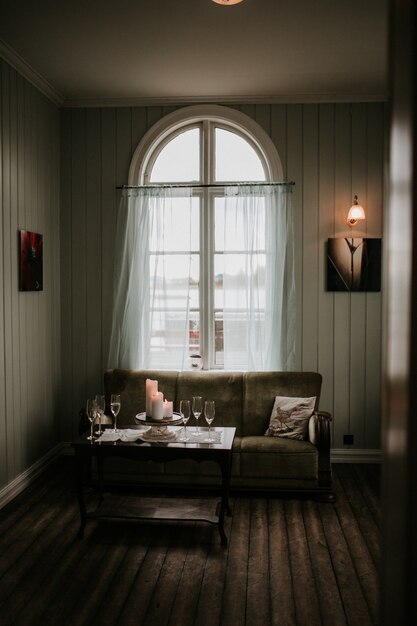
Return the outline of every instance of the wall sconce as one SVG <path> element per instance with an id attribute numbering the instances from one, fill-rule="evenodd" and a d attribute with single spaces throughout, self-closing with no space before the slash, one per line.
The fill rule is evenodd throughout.
<path id="1" fill-rule="evenodd" d="M 353 204 L 350 208 L 347 218 L 347 224 L 351 227 L 355 226 L 359 220 L 363 220 L 366 219 L 365 212 L 362 206 L 358 202 L 358 196 L 355 194 Z"/>

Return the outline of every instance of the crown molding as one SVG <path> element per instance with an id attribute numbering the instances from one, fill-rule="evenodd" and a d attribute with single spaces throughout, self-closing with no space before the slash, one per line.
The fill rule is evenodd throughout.
<path id="1" fill-rule="evenodd" d="M 5 61 L 56 105 L 67 108 L 109 108 L 157 106 L 182 106 L 196 104 L 233 104 L 237 105 L 274 104 L 306 104 L 372 102 L 388 102 L 388 93 L 348 93 L 344 94 L 326 93 L 313 94 L 309 93 L 273 94 L 258 96 L 251 95 L 179 96 L 139 97 L 119 98 L 66 98 L 37 71 L 28 63 L 12 48 L 0 38 L 0 55 Z"/>
<path id="2" fill-rule="evenodd" d="M 172 106 L 198 104 L 237 104 L 241 105 L 248 104 L 303 104 L 372 102 L 385 102 L 389 100 L 387 94 L 355 94 L 304 94 L 260 96 L 226 96 L 222 95 L 212 96 L 164 97 L 107 98 L 92 98 L 66 99 L 62 107 L 71 108 L 114 108 L 144 106 Z"/>
<path id="3" fill-rule="evenodd" d="M 0 56 L 11 66 L 29 82 L 34 86 L 50 100 L 55 104 L 59 106 L 63 105 L 65 101 L 65 97 L 59 92 L 38 72 L 25 61 L 18 53 L 2 40 L 0 38 Z"/>

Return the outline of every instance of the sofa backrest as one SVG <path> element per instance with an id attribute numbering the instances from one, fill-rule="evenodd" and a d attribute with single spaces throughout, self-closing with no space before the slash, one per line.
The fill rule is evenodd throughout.
<path id="1" fill-rule="evenodd" d="M 145 411 L 146 405 L 146 378 L 158 380 L 158 390 L 162 392 L 165 399 L 174 401 L 174 411 L 178 411 L 181 398 L 192 400 L 193 396 L 201 395 L 203 400 L 211 399 L 216 401 L 216 412 L 214 425 L 235 426 L 239 435 L 242 430 L 243 382 L 242 373 L 207 371 L 190 372 L 115 369 L 104 372 L 104 384 L 106 399 L 106 412 L 110 414 L 110 395 L 116 393 L 121 394 L 121 408 L 118 418 L 118 425 L 132 425 L 136 414 Z M 203 417 L 198 424 L 205 425 Z M 193 425 L 192 418 L 189 425 Z"/>
<path id="2" fill-rule="evenodd" d="M 118 419 L 119 425 L 132 425 L 136 414 L 146 410 L 146 378 L 158 380 L 158 390 L 164 394 L 164 398 L 174 402 L 174 410 L 178 411 L 181 398 L 191 400 L 193 396 L 200 395 L 205 400 L 210 399 L 216 401 L 216 413 L 213 425 L 226 426 L 236 426 L 236 436 L 263 435 L 267 429 L 274 402 L 276 396 L 301 397 L 309 397 L 316 396 L 316 410 L 319 406 L 322 376 L 314 372 L 241 372 L 207 371 L 190 372 L 116 369 L 105 372 L 104 379 L 107 412 L 109 412 L 110 394 L 118 392 L 121 396 L 121 409 Z M 204 419 L 200 419 L 200 425 L 205 425 Z M 188 424 L 193 425 L 192 418 Z"/>
<path id="3" fill-rule="evenodd" d="M 178 404 L 181 399 L 192 399 L 193 396 L 200 395 L 204 403 L 205 400 L 215 400 L 215 417 L 213 426 L 235 426 L 237 436 L 241 435 L 242 427 L 243 403 L 243 379 L 242 372 L 209 371 L 187 372 L 179 372 L 177 384 L 177 400 Z M 203 426 L 207 425 L 203 417 L 199 422 Z M 195 421 L 191 418 L 190 425 L 194 425 Z"/>
<path id="4" fill-rule="evenodd" d="M 243 424 L 243 436 L 263 435 L 267 430 L 274 402 L 276 396 L 295 397 L 305 398 L 316 396 L 315 410 L 319 408 L 322 378 L 321 374 L 314 372 L 248 372 L 244 373 Z"/>

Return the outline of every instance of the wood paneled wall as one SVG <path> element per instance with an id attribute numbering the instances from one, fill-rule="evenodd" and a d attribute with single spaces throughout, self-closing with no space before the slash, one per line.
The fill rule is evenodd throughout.
<path id="1" fill-rule="evenodd" d="M 297 369 L 321 371 L 324 378 L 321 408 L 334 414 L 333 448 L 343 448 L 343 434 L 353 434 L 356 448 L 377 449 L 380 445 L 381 350 L 381 293 L 326 293 L 326 269 L 325 244 L 329 237 L 348 235 L 346 217 L 354 194 L 358 194 L 367 214 L 365 229 L 355 228 L 356 236 L 381 237 L 385 162 L 385 105 L 381 103 L 349 104 L 242 105 L 235 107 L 254 119 L 268 132 L 275 143 L 282 161 L 286 179 L 295 181 L 294 198 L 296 220 L 295 237 L 298 311 L 297 316 Z M 120 196 L 115 187 L 126 183 L 131 157 L 139 141 L 148 128 L 174 108 L 156 107 L 65 109 L 62 114 L 61 279 L 63 378 L 64 436 L 68 440 L 76 432 L 78 412 L 88 395 L 97 393 L 102 388 L 102 373 L 106 367 L 111 319 L 112 275 L 117 204 Z"/>
<path id="2" fill-rule="evenodd" d="M 0 489 L 21 474 L 59 441 L 59 434 L 57 418 L 59 409 L 61 336 L 60 321 L 59 226 L 59 160 L 60 122 L 58 109 L 46 98 L 6 63 L 0 59 L 0 239 L 1 243 L 0 264 Z M 42 292 L 19 292 L 18 277 L 18 232 L 22 228 L 42 233 L 44 238 L 44 283 Z"/>

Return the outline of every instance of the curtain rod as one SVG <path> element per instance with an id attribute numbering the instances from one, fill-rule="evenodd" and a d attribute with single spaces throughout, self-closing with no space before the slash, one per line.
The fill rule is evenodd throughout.
<path id="1" fill-rule="evenodd" d="M 291 185 L 295 185 L 294 181 L 284 182 L 270 182 L 264 181 L 262 182 L 244 182 L 230 183 L 196 184 L 192 183 L 188 184 L 174 183 L 167 183 L 143 185 L 126 185 L 116 186 L 116 189 L 141 189 L 164 188 L 205 188 L 220 187 L 253 186 L 270 186 Z"/>

